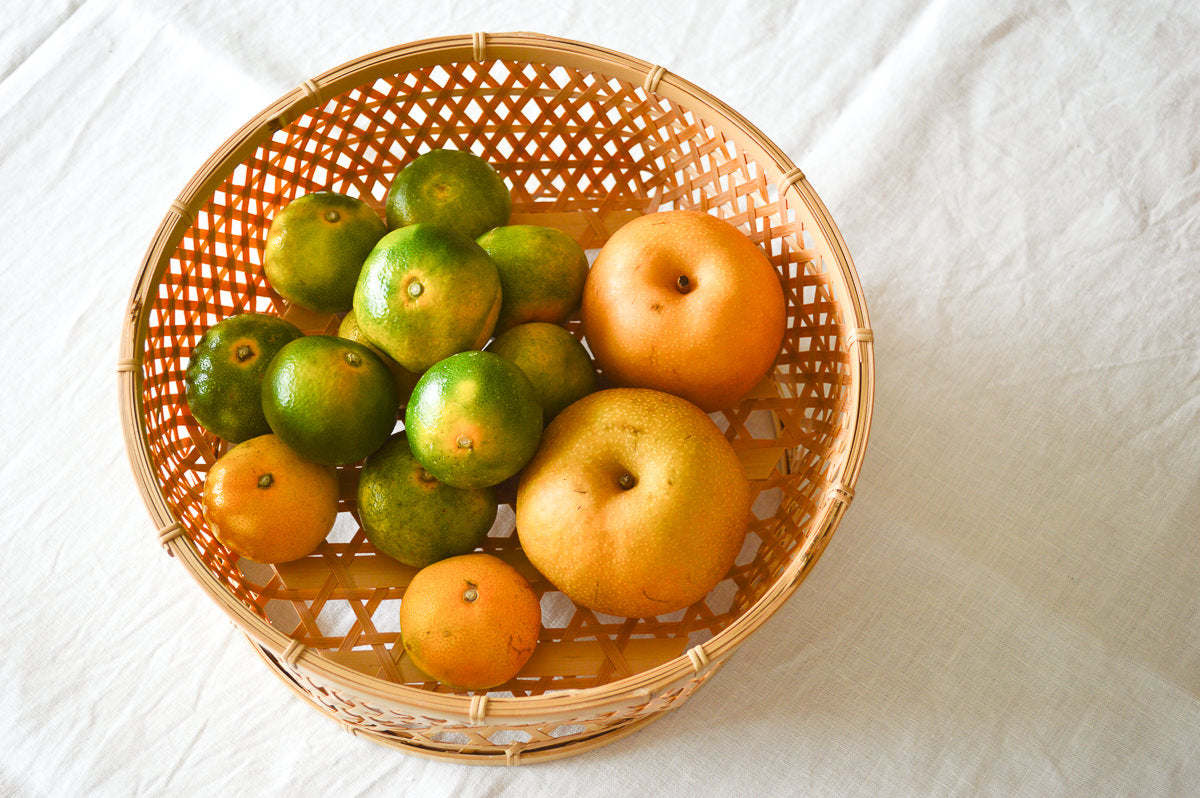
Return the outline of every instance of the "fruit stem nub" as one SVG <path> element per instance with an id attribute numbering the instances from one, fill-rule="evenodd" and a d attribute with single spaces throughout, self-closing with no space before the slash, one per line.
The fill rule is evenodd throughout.
<path id="1" fill-rule="evenodd" d="M 624 473 L 618 478 L 618 483 L 623 490 L 627 490 L 633 488 L 636 484 L 636 479 L 632 474 Z"/>
<path id="2" fill-rule="evenodd" d="M 687 275 L 682 274 L 678 276 L 676 283 L 676 289 L 682 294 L 689 293 L 693 287 Z"/>
<path id="3" fill-rule="evenodd" d="M 269 488 L 273 483 L 273 475 L 269 473 L 263 473 L 258 479 L 257 484 L 259 488 Z"/>
<path id="4" fill-rule="evenodd" d="M 331 209 L 326 211 L 325 215 L 325 219 L 329 222 L 333 223 L 338 221 L 341 215 L 335 210 Z"/>
<path id="5" fill-rule="evenodd" d="M 253 356 L 254 352 L 251 346 L 247 344 L 243 344 L 238 346 L 235 352 L 235 356 L 239 362 L 244 362 Z"/>
<path id="6" fill-rule="evenodd" d="M 460 435 L 456 442 L 459 448 L 463 448 L 469 450 L 473 449 L 473 441 L 466 435 Z"/>
<path id="7" fill-rule="evenodd" d="M 464 601 L 469 602 L 474 602 L 478 597 L 477 586 L 473 583 L 467 581 L 468 588 L 464 591 L 463 596 Z"/>

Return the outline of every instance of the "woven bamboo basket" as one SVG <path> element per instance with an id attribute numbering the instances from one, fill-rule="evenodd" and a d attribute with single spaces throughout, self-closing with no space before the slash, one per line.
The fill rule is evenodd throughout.
<path id="1" fill-rule="evenodd" d="M 129 458 L 161 543 L 241 629 L 271 670 L 306 700 L 356 734 L 417 754 L 466 762 L 513 764 L 572 755 L 622 737 L 683 703 L 789 598 L 817 561 L 853 497 L 868 435 L 873 399 L 873 339 L 857 274 L 838 228 L 805 177 L 774 143 L 722 102 L 662 67 L 591 45 L 539 34 L 478 34 L 425 40 L 368 55 L 304 82 L 244 125 L 202 166 L 171 206 L 150 245 L 131 295 L 119 353 L 120 405 Z M 272 216 L 288 201 L 314 190 L 335 190 L 360 196 L 382 212 L 383 197 L 398 170 L 419 153 L 442 147 L 470 150 L 493 164 L 511 188 L 515 223 L 535 223 L 564 229 L 593 254 L 613 231 L 635 216 L 671 208 L 697 208 L 733 223 L 769 254 L 785 289 L 789 330 L 771 373 L 740 405 L 712 414 L 742 459 L 757 494 L 745 548 L 727 577 L 701 602 L 666 617 L 615 619 L 575 606 L 541 577 L 520 554 L 510 507 L 503 506 L 484 548 L 518 566 L 542 598 L 544 628 L 535 655 L 513 681 L 485 693 L 451 693 L 410 665 L 399 642 L 398 606 L 413 571 L 374 551 L 354 519 L 357 466 L 343 468 L 340 522 L 316 554 L 273 568 L 240 561 L 211 536 L 201 513 L 202 480 L 226 445 L 195 424 L 184 399 L 183 378 L 191 351 L 208 326 L 225 317 L 248 310 L 280 314 L 310 332 L 333 332 L 339 319 L 293 309 L 266 285 L 261 270 L 263 242 Z"/>

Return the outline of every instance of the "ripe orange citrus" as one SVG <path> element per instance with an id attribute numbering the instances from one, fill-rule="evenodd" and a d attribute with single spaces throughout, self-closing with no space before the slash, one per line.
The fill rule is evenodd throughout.
<path id="1" fill-rule="evenodd" d="M 354 296 L 354 311 L 360 331 L 375 345 L 407 369 L 419 374 L 439 360 L 461 351 L 481 348 L 491 336 L 501 303 L 500 281 L 494 263 L 474 241 L 431 224 L 414 224 L 388 233 L 367 257 Z"/>
<path id="2" fill-rule="evenodd" d="M 500 685 L 515 677 L 536 648 L 541 622 L 540 604 L 535 593 L 523 576 L 505 561 L 487 553 L 472 553 L 438 561 L 419 571 L 404 592 L 400 609 L 401 639 L 406 652 L 415 665 L 435 679 L 459 690 L 486 690 Z"/>
<path id="3" fill-rule="evenodd" d="M 495 262 L 499 271 L 503 300 L 495 332 L 499 334 L 519 324 L 535 321 L 557 323 L 565 322 L 579 307 L 588 270 L 586 253 L 575 240 L 562 231 L 553 228 L 531 225 L 508 225 L 492 229 L 479 238 L 478 242 Z"/>
<path id="4" fill-rule="evenodd" d="M 779 276 L 765 254 L 735 226 L 700 211 L 677 210 L 644 215 L 624 225 L 604 244 L 589 273 L 580 310 L 585 336 L 599 370 L 616 385 L 652 388 L 682 396 L 710 412 L 734 405 L 765 376 L 779 353 L 786 326 L 785 300 Z"/>
<path id="5" fill-rule="evenodd" d="M 298 339 L 285 346 L 272 361 L 264 378 L 262 399 L 264 412 L 273 432 L 303 456 L 318 463 L 339 465 L 358 461 L 380 447 L 390 435 L 396 423 L 398 399 L 394 379 L 380 358 L 364 345 L 333 336 L 313 335 Z"/>
<path id="6" fill-rule="evenodd" d="M 661 615 L 689 606 L 712 590 L 733 565 L 747 530 L 752 492 L 737 455 L 714 422 L 696 406 L 676 396 L 648 389 L 617 388 L 596 392 L 572 404 L 547 426 L 541 447 L 520 476 L 516 504 L 516 528 L 524 553 L 541 574 L 578 604 L 611 615 L 633 617 Z"/>
<path id="7" fill-rule="evenodd" d="M 206 331 L 191 355 L 185 375 L 185 394 L 191 413 L 199 424 L 221 438 L 236 443 L 271 432 L 260 403 L 262 379 L 273 356 L 286 344 L 303 336 L 302 331 L 293 324 L 277 317 L 258 313 L 243 313 L 218 322 Z"/>
<path id="8" fill-rule="evenodd" d="M 492 228 L 507 223 L 511 210 L 511 197 L 505 182 L 486 161 L 467 151 L 440 149 L 423 154 L 401 169 L 391 186 L 386 198 L 386 213 L 389 228 L 396 229 L 416 223 L 431 223 L 473 239 Z"/>
<path id="9" fill-rule="evenodd" d="M 405 425 L 413 455 L 435 477 L 448 485 L 467 488 L 493 486 L 516 474 L 535 453 L 542 431 L 543 413 L 532 384 L 519 367 L 498 355 L 484 351 L 470 351 L 451 356 L 431 367 L 418 382 L 405 413 Z"/>
<path id="10" fill-rule="evenodd" d="M 376 548 L 404 564 L 420 568 L 447 557 L 469 553 L 482 544 L 498 513 L 494 488 L 462 489 L 445 485 L 428 473 L 412 455 L 405 433 L 401 431 L 366 459 L 361 472 L 357 490 L 358 513 L 364 532 Z"/>
<path id="11" fill-rule="evenodd" d="M 374 210 L 361 199 L 334 192 L 318 192 L 299 197 L 284 207 L 274 218 L 268 231 L 264 252 L 264 272 L 270 286 L 283 297 L 309 310 L 330 313 L 350 310 L 355 285 L 364 260 L 376 243 L 387 231 L 386 225 Z"/>
<path id="12" fill-rule="evenodd" d="M 595 390 L 596 374 L 589 355 L 583 345 L 562 326 L 544 322 L 533 322 L 515 326 L 495 338 L 487 350 L 513 362 L 526 374 L 533 386 L 544 412 L 544 421 L 548 422 L 570 404 Z"/>
<path id="13" fill-rule="evenodd" d="M 291 561 L 311 554 L 325 538 L 335 522 L 339 495 L 338 478 L 334 469 L 304 459 L 274 435 L 268 434 L 250 439 L 230 449 L 210 469 L 204 482 L 203 501 L 204 516 L 217 540 L 236 553 L 257 562 L 270 564 Z"/>
<path id="14" fill-rule="evenodd" d="M 379 356 L 393 376 L 396 384 L 399 400 L 398 409 L 403 410 L 420 375 L 406 369 L 369 341 L 358 326 L 355 312 L 351 309 L 343 318 L 338 327 L 338 336 L 350 340 L 368 347 Z"/>

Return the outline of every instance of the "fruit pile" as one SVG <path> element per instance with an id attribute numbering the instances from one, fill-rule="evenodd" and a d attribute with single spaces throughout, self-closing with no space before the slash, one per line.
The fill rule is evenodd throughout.
<path id="1" fill-rule="evenodd" d="M 375 549 L 418 570 L 401 600 L 401 638 L 407 657 L 430 676 L 456 689 L 489 689 L 513 678 L 535 650 L 541 622 L 540 602 L 527 581 L 506 562 L 480 551 L 503 496 L 515 492 L 517 536 L 530 564 L 577 604 L 614 616 L 647 617 L 676 611 L 704 597 L 731 568 L 745 535 L 752 493 L 735 452 L 707 413 L 734 405 L 767 373 L 779 352 L 786 323 L 782 288 L 766 255 L 734 227 L 700 211 L 668 211 L 642 216 L 614 233 L 590 267 L 582 247 L 559 229 L 509 223 L 512 203 L 508 187 L 491 165 L 467 151 L 433 150 L 413 159 L 397 175 L 385 199 L 386 223 L 365 201 L 332 191 L 303 195 L 282 208 L 270 223 L 263 255 L 264 279 L 289 304 L 342 317 L 337 335 L 309 335 L 277 316 L 247 312 L 221 320 L 206 331 L 191 355 L 184 384 L 193 419 L 233 445 L 211 468 L 204 483 L 203 514 L 215 538 L 237 555 L 262 563 L 282 563 L 309 555 L 324 541 L 338 516 L 338 467 L 358 464 L 357 519 Z M 564 326 L 578 311 L 587 347 Z"/>

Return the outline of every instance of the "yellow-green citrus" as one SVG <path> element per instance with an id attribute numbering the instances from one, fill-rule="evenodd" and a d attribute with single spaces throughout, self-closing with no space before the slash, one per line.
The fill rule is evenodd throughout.
<path id="1" fill-rule="evenodd" d="M 590 358 L 583 344 L 562 326 L 544 322 L 531 322 L 513 327 L 497 336 L 486 349 L 511 361 L 526 374 L 533 386 L 544 412 L 544 418 L 547 423 L 570 404 L 595 390 L 596 386 L 596 373 Z"/>
<path id="2" fill-rule="evenodd" d="M 382 447 L 367 458 L 361 472 L 357 489 L 358 512 L 362 527 L 368 538 L 380 551 L 407 565 L 420 568 L 447 557 L 469 553 L 482 544 L 498 513 L 494 488 L 464 489 L 445 485 L 428 473 L 412 455 L 405 433 L 401 431 L 394 434 Z"/>
<path id="3" fill-rule="evenodd" d="M 332 313 L 350 309 L 355 285 L 364 260 L 376 243 L 387 231 L 386 225 L 376 212 L 361 199 L 334 192 L 317 192 L 302 196 L 286 205 L 274 218 L 268 231 L 264 252 L 264 273 L 270 286 L 284 298 L 309 310 Z"/>
<path id="4" fill-rule="evenodd" d="M 339 337 L 359 343 L 371 349 L 381 358 L 395 379 L 399 399 L 398 410 L 403 410 L 420 375 L 406 369 L 369 341 L 359 326 L 354 311 L 350 310 L 345 315 L 340 322 L 337 333 Z"/>
<path id="5" fill-rule="evenodd" d="M 496 335 L 518 324 L 537 321 L 563 323 L 579 308 L 588 271 L 588 262 L 585 252 L 575 240 L 558 229 L 532 225 L 508 225 L 493 229 L 478 238 L 478 242 L 495 262 L 500 275 L 503 299 L 496 329 Z"/>
<path id="6" fill-rule="evenodd" d="M 432 223 L 474 239 L 491 228 L 507 224 L 511 211 L 511 196 L 503 179 L 486 161 L 467 151 L 440 149 L 420 155 L 401 169 L 391 185 L 386 198 L 386 215 L 389 228 L 396 229 L 416 223 Z"/>

